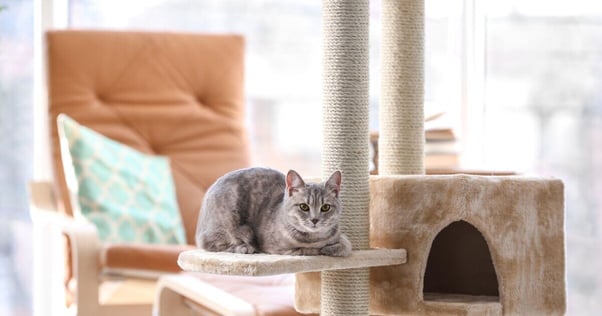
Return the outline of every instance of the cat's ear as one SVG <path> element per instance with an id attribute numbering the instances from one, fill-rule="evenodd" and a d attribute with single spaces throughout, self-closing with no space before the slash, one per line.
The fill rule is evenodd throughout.
<path id="1" fill-rule="evenodd" d="M 336 170 L 330 177 L 326 182 L 325 184 L 325 188 L 329 190 L 332 190 L 335 194 L 337 198 L 338 196 L 340 191 L 340 187 L 342 179 L 341 171 Z"/>
<path id="2" fill-rule="evenodd" d="M 289 196 L 291 196 L 293 192 L 295 192 L 302 188 L 305 188 L 305 183 L 301 177 L 297 172 L 293 170 L 289 170 L 286 176 L 286 189 Z"/>

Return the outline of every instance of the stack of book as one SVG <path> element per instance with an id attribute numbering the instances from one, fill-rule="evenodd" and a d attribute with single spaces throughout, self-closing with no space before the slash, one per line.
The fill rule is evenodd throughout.
<path id="1" fill-rule="evenodd" d="M 458 139 L 452 128 L 445 125 L 445 121 L 443 112 L 427 117 L 425 121 L 425 166 L 428 173 L 447 173 L 445 171 L 458 170 L 460 162 L 460 151 Z M 371 174 L 378 174 L 378 132 L 371 132 L 370 137 L 371 148 L 370 149 L 371 160 L 370 167 Z"/>
<path id="2" fill-rule="evenodd" d="M 425 166 L 427 170 L 455 170 L 459 168 L 460 162 L 460 153 L 459 142 L 449 121 L 444 112 L 440 112 L 426 117 L 425 122 Z"/>
<path id="3" fill-rule="evenodd" d="M 428 170 L 430 168 L 439 169 L 455 169 L 459 167 L 459 148 L 457 138 L 452 128 L 443 128 L 439 127 L 437 128 L 431 128 L 425 129 L 425 166 Z"/>

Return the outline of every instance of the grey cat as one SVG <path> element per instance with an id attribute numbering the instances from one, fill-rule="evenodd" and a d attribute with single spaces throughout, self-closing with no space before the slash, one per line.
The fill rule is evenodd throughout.
<path id="1" fill-rule="evenodd" d="M 337 170 L 323 183 L 305 183 L 299 174 L 291 169 L 286 175 L 278 171 L 264 168 L 249 168 L 231 172 L 218 179 L 208 190 L 203 201 L 197 226 L 196 239 L 197 246 L 208 251 L 220 251 L 240 253 L 252 253 L 261 252 L 275 254 L 308 255 L 347 256 L 351 254 L 351 244 L 345 235 L 340 232 L 339 219 L 341 212 L 341 203 L 338 197 L 341 183 L 341 173 Z"/>

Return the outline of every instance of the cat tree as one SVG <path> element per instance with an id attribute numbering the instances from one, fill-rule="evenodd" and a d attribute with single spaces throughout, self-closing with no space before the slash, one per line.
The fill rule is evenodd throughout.
<path id="1" fill-rule="evenodd" d="M 342 228 L 353 244 L 353 254 L 346 258 L 288 256 L 260 254 L 247 255 L 190 251 L 181 254 L 178 263 L 184 270 L 236 275 L 262 275 L 322 271 L 298 274 L 296 288 L 296 308 L 304 312 L 319 312 L 324 315 L 411 314 L 562 314 L 565 310 L 564 270 L 563 187 L 559 180 L 514 177 L 442 176 L 424 176 L 423 147 L 423 89 L 424 0 L 383 0 L 382 93 L 380 107 L 380 176 L 368 179 L 368 40 L 369 0 L 324 0 L 323 5 L 324 37 L 324 126 L 323 175 L 327 177 L 335 168 L 343 172 L 343 183 L 340 195 L 344 206 Z"/>

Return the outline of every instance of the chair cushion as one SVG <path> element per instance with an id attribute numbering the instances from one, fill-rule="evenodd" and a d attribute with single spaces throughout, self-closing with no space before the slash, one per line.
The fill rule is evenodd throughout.
<path id="1" fill-rule="evenodd" d="M 157 244 L 186 244 L 185 233 L 177 203 L 168 158 L 144 154 L 103 136 L 79 124 L 65 115 L 59 115 L 58 120 L 60 138 L 62 143 L 64 167 L 71 195 L 75 197 L 73 208 L 77 210 L 74 215 L 87 219 L 97 227 L 100 240 L 107 242 L 132 242 Z"/>
<path id="2" fill-rule="evenodd" d="M 254 306 L 257 315 L 270 316 L 302 315 L 294 310 L 294 275 L 282 275 L 262 277 L 249 277 L 216 275 L 200 273 L 187 273 L 198 278 L 209 285 L 226 292 Z M 112 296 L 111 301 L 115 301 L 116 293 L 125 295 L 134 287 L 122 287 L 126 285 L 136 285 L 145 284 L 154 288 L 154 283 L 134 282 L 127 274 L 128 270 L 139 270 L 173 272 L 181 270 L 176 264 L 179 253 L 183 251 L 195 249 L 192 245 L 155 245 L 133 244 L 107 244 L 102 248 L 101 259 L 104 269 L 123 271 L 128 282 L 120 283 L 111 282 Z M 142 297 L 141 293 L 153 293 L 148 290 L 137 290 L 137 297 Z M 152 297 L 148 297 L 147 301 L 152 302 Z M 193 306 L 197 302 L 189 301 Z"/>
<path id="3" fill-rule="evenodd" d="M 107 244 L 103 245 L 100 257 L 102 269 L 117 270 L 138 270 L 172 272 L 182 271 L 177 264 L 177 260 L 180 253 L 187 250 L 195 249 L 195 247 L 190 245 L 159 245 L 137 244 L 128 243 L 126 244 Z"/>
<path id="4" fill-rule="evenodd" d="M 242 37 L 234 35 L 209 35 L 191 34 L 68 30 L 47 32 L 50 128 L 56 189 L 66 213 L 72 214 L 60 156 L 56 119 L 58 113 L 65 113 L 82 124 L 114 140 L 134 148 L 142 153 L 167 156 L 170 162 L 178 201 L 188 243 L 193 243 L 200 204 L 207 188 L 219 177 L 229 171 L 249 166 L 248 144 L 245 130 L 243 80 L 244 43 Z"/>
<path id="5" fill-rule="evenodd" d="M 255 308 L 256 315 L 269 316 L 308 315 L 297 312 L 294 308 L 294 275 L 290 274 L 272 276 L 254 277 L 230 276 L 197 273 L 195 275 L 203 281 L 238 298 L 251 304 Z"/>
<path id="6" fill-rule="evenodd" d="M 138 309 L 141 306 L 146 306 L 150 310 L 154 301 L 157 284 L 155 280 L 132 278 L 121 278 L 117 279 L 112 279 L 104 280 L 100 283 L 99 290 L 99 301 L 100 305 L 138 305 Z M 149 311 L 148 315 L 152 315 L 152 311 Z"/>

